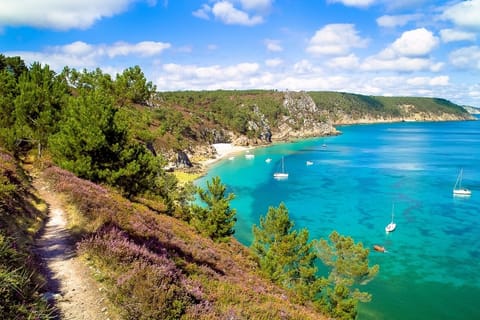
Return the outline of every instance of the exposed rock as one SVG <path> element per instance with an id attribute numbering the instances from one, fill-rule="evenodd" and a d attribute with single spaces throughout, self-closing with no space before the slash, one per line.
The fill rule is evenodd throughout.
<path id="1" fill-rule="evenodd" d="M 271 139 L 273 141 L 283 141 L 293 139 L 321 136 L 334 135 L 340 134 L 338 130 L 334 128 L 332 123 L 326 115 L 322 111 L 318 109 L 312 98 L 307 94 L 303 92 L 286 92 L 283 106 L 287 109 L 288 115 L 283 117 L 279 122 L 277 128 L 273 133 Z"/>
<path id="2" fill-rule="evenodd" d="M 184 152 L 180 150 L 177 153 L 177 157 L 176 166 L 179 168 L 189 168 L 193 167 L 193 165 L 189 159 L 188 155 Z"/>

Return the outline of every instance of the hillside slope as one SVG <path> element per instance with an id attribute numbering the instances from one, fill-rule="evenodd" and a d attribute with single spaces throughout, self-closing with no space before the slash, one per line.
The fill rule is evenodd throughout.
<path id="1" fill-rule="evenodd" d="M 184 166 L 189 164 L 178 160 L 178 152 L 184 153 L 193 160 L 214 157 L 215 151 L 210 145 L 216 143 L 231 143 L 235 145 L 247 146 L 266 145 L 276 141 L 285 141 L 302 138 L 335 135 L 340 133 L 334 126 L 344 124 L 413 121 L 437 121 L 470 120 L 474 119 L 465 109 L 444 99 L 413 97 L 379 97 L 337 92 L 290 92 L 253 90 L 247 91 L 192 91 L 157 93 L 147 108 L 139 106 L 132 114 L 132 118 L 148 119 L 149 126 L 145 128 L 145 123 L 138 123 L 137 128 L 144 131 L 143 136 L 151 135 L 153 149 L 161 153 L 173 164 Z"/>
<path id="2" fill-rule="evenodd" d="M 199 235 L 187 224 L 171 217 L 153 212 L 141 205 L 130 202 L 114 192 L 74 176 L 69 172 L 53 167 L 44 170 L 43 179 L 50 182 L 50 189 L 64 195 L 69 203 L 71 210 L 84 222 L 71 226 L 84 237 L 78 245 L 79 253 L 88 263 L 106 288 L 110 299 L 119 309 L 123 318 L 134 319 L 223 319 L 227 317 L 231 319 L 326 319 L 311 306 L 293 303 L 288 293 L 262 278 L 248 250 L 233 239 L 227 243 L 216 243 Z"/>

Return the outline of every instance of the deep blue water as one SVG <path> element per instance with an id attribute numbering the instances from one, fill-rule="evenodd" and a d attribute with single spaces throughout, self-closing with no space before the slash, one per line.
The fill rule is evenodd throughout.
<path id="1" fill-rule="evenodd" d="M 360 305 L 360 319 L 480 319 L 480 121 L 462 122 L 377 124 L 339 127 L 343 134 L 339 136 L 276 145 L 251 151 L 256 157 L 247 160 L 243 154 L 236 155 L 234 160 L 224 160 L 213 166 L 207 176 L 197 182 L 202 185 L 213 176 L 218 176 L 237 197 L 231 204 L 237 211 L 236 237 L 246 245 L 250 245 L 252 225 L 259 223 L 259 217 L 265 215 L 269 207 L 285 203 L 297 228 L 308 228 L 311 238 L 327 238 L 332 230 L 348 236 L 370 248 L 375 244 L 384 245 L 389 253 L 370 252 L 370 262 L 381 266 L 377 278 L 361 288 L 373 294 L 372 302 Z M 452 189 L 461 168 L 464 172 L 463 186 L 472 190 L 471 197 L 453 197 Z M 287 180 L 277 181 L 271 176 L 278 170 L 283 156 L 289 176 Z M 393 233 L 386 234 L 384 228 L 390 222 L 393 203 L 397 228 Z M 306 160 L 312 161 L 313 165 L 306 166 Z M 269 163 L 265 162 L 266 157 L 273 160 Z"/>

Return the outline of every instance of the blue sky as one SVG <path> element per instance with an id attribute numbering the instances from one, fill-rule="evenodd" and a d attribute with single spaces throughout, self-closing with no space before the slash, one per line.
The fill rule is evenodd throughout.
<path id="1" fill-rule="evenodd" d="M 233 89 L 330 90 L 376 95 L 413 96 L 432 96 L 446 98 L 456 103 L 480 107 L 480 0 L 458 1 L 416 0 L 114 0 L 0 0 L 0 53 L 9 56 L 19 55 L 29 64 L 37 61 L 47 64 L 59 73 L 66 66 L 82 70 L 99 68 L 114 75 L 129 67 L 140 65 L 148 80 L 154 83 L 159 91 Z"/>

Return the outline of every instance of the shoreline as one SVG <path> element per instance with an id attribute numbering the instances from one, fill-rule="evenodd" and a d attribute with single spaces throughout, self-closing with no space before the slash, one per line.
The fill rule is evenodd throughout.
<path id="1" fill-rule="evenodd" d="M 200 166 L 201 164 L 202 171 L 208 171 L 208 168 L 214 164 L 228 157 L 234 156 L 239 154 L 245 152 L 255 149 L 256 147 L 237 146 L 230 143 L 217 143 L 210 146 L 214 147 L 217 153 L 215 158 L 205 159 L 207 160 L 200 161 Z"/>

